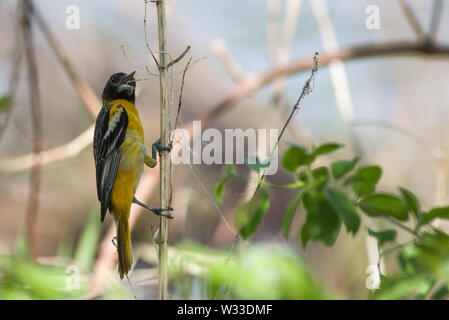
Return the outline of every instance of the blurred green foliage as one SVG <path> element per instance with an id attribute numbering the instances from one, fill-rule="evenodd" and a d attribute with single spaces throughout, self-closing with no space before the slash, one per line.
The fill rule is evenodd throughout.
<path id="1" fill-rule="evenodd" d="M 337 143 L 326 143 L 310 150 L 298 145 L 291 145 L 285 153 L 282 160 L 283 169 L 290 174 L 294 183 L 282 185 L 271 184 L 259 178 L 259 190 L 249 201 L 238 206 L 234 215 L 234 223 L 243 239 L 247 239 L 255 233 L 269 207 L 269 197 L 266 188 L 296 189 L 296 195 L 286 210 L 282 223 L 282 233 L 288 241 L 291 237 L 291 222 L 301 204 L 305 211 L 306 217 L 299 233 L 302 243 L 305 249 L 309 241 L 319 241 L 330 247 L 334 244 L 343 224 L 348 233 L 354 235 L 359 231 L 363 215 L 372 219 L 382 219 L 391 223 L 394 227 L 407 231 L 411 237 L 411 241 L 386 249 L 387 245 L 396 242 L 397 229 L 373 230 L 365 228 L 369 235 L 377 239 L 381 256 L 395 252 L 399 260 L 400 271 L 387 277 L 381 274 L 381 287 L 370 296 L 380 299 L 428 298 L 441 299 L 449 297 L 449 235 L 429 224 L 436 218 L 449 219 L 449 207 L 439 207 L 423 212 L 416 196 L 408 189 L 399 186 L 398 194 L 376 191 L 378 183 L 382 175 L 382 169 L 376 165 L 359 165 L 359 158 L 333 161 L 329 167 L 314 167 L 314 162 L 320 155 L 332 153 L 343 146 Z M 233 273 L 241 274 L 240 266 L 223 266 L 215 276 L 220 281 L 245 284 L 248 277 L 260 284 L 254 284 L 254 288 L 237 289 L 237 296 L 241 298 L 256 297 L 256 292 L 263 292 L 263 281 L 251 278 L 253 274 L 257 274 L 257 267 L 253 270 L 247 271 L 241 279 Z M 234 179 L 251 179 L 251 177 L 238 173 L 234 167 L 229 166 L 225 177 L 216 185 L 216 200 L 222 204 L 225 191 L 225 185 Z M 295 294 L 277 293 L 277 297 L 302 296 L 296 292 Z M 249 167 L 261 176 L 260 167 Z M 267 257 L 261 265 L 266 264 L 271 259 Z"/>
<path id="2" fill-rule="evenodd" d="M 91 269 L 94 260 L 100 232 L 99 216 L 98 212 L 92 212 L 83 231 L 73 259 L 61 256 L 53 258 L 54 263 L 48 264 L 41 262 L 32 261 L 29 256 L 26 239 L 23 235 L 19 235 L 17 239 L 15 249 L 12 253 L 8 255 L 4 253 L 0 254 L 0 299 L 78 299 L 83 297 L 88 291 L 88 285 L 85 279 L 86 277 L 83 272 Z M 70 252 L 66 243 L 60 252 Z"/>

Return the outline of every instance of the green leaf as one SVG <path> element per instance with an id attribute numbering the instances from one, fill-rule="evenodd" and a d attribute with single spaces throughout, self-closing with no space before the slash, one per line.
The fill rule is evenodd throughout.
<path id="1" fill-rule="evenodd" d="M 384 243 L 388 242 L 395 241 L 397 233 L 396 230 L 390 229 L 376 232 L 368 228 L 366 228 L 370 236 L 377 238 L 379 246 L 382 246 Z"/>
<path id="2" fill-rule="evenodd" d="M 221 205 L 223 204 L 224 188 L 225 184 L 229 182 L 232 178 L 234 178 L 235 173 L 235 169 L 232 165 L 228 165 L 230 166 L 227 166 L 227 175 L 222 179 L 215 185 L 215 199 L 217 203 Z"/>
<path id="3" fill-rule="evenodd" d="M 362 200 L 359 203 L 360 208 L 367 214 L 371 216 L 386 215 L 395 218 L 395 219 L 404 221 L 408 219 L 408 211 L 406 207 L 402 201 L 399 197 L 391 194 L 383 193 L 377 193 L 366 197 Z"/>
<path id="4" fill-rule="evenodd" d="M 231 180 L 232 178 L 231 176 L 227 176 L 218 182 L 215 186 L 215 199 L 217 203 L 221 205 L 223 204 L 224 188 L 225 184 Z"/>
<path id="5" fill-rule="evenodd" d="M 313 152 L 313 154 L 316 156 L 331 153 L 344 146 L 343 144 L 333 143 L 325 143 L 316 148 Z"/>
<path id="6" fill-rule="evenodd" d="M 365 166 L 358 169 L 354 175 L 350 177 L 345 181 L 345 185 L 351 184 L 353 191 L 358 195 L 366 195 L 375 192 L 375 187 L 379 180 L 381 176 L 382 172 L 381 168 L 378 166 Z"/>
<path id="7" fill-rule="evenodd" d="M 340 219 L 327 198 L 323 193 L 314 192 L 312 193 L 305 193 L 303 196 L 303 203 L 307 213 L 305 225 L 302 232 L 303 243 L 308 241 L 308 239 L 316 240 L 324 242 L 328 246 L 332 245 L 335 241 L 338 235 L 341 225 Z"/>
<path id="8" fill-rule="evenodd" d="M 285 238 L 288 239 L 292 219 L 300 203 L 301 199 L 301 193 L 299 193 L 292 202 L 289 206 L 284 216 L 282 224 L 282 231 Z"/>
<path id="9" fill-rule="evenodd" d="M 329 173 L 327 168 L 325 167 L 319 167 L 317 168 L 312 170 L 311 172 L 314 179 L 314 185 L 320 190 L 321 190 L 327 185 L 329 178 Z"/>
<path id="10" fill-rule="evenodd" d="M 431 209 L 428 213 L 425 214 L 419 222 L 419 226 L 421 226 L 425 224 L 427 224 L 436 218 L 449 219 L 449 206 L 445 206 L 447 207 L 439 207 Z"/>
<path id="11" fill-rule="evenodd" d="M 360 226 L 360 219 L 357 213 L 356 208 L 353 202 L 343 193 L 337 190 L 326 188 L 325 193 L 330 203 L 333 208 L 345 225 L 348 232 L 350 232 L 354 235 L 358 230 Z"/>
<path id="12" fill-rule="evenodd" d="M 337 179 L 341 178 L 343 176 L 354 169 L 358 161 L 358 157 L 357 157 L 352 160 L 340 160 L 336 161 L 331 164 L 331 168 L 333 176 Z"/>
<path id="13" fill-rule="evenodd" d="M 402 187 L 399 187 L 399 189 L 403 197 L 405 203 L 409 210 L 413 212 L 415 216 L 419 216 L 418 215 L 420 212 L 420 206 L 419 202 L 414 194 L 410 191 Z"/>
<path id="14" fill-rule="evenodd" d="M 405 275 L 402 274 L 393 278 L 385 278 L 381 281 L 381 285 L 380 290 L 376 290 L 375 295 L 376 299 L 383 300 L 392 300 L 405 299 L 413 293 L 413 294 L 425 292 L 430 289 L 429 284 L 430 284 L 429 277 L 425 275 L 421 274 L 417 274 Z"/>
<path id="15" fill-rule="evenodd" d="M 6 111 L 8 109 L 13 105 L 13 98 L 9 95 L 4 95 L 0 97 L 0 112 Z"/>
<path id="16" fill-rule="evenodd" d="M 241 237 L 246 240 L 250 236 L 256 231 L 257 227 L 266 213 L 270 205 L 270 202 L 268 192 L 264 188 L 260 188 L 252 198 L 246 203 L 242 204 L 236 208 L 234 216 L 234 224 L 237 228 Z"/>
<path id="17" fill-rule="evenodd" d="M 83 270 L 89 270 L 92 266 L 95 256 L 96 251 L 98 246 L 98 242 L 100 235 L 100 223 L 98 217 L 99 213 L 94 211 L 90 213 L 86 226 L 83 231 L 78 244 L 75 254 L 74 258 L 79 267 Z"/>
<path id="18" fill-rule="evenodd" d="M 301 241 L 304 249 L 305 248 L 306 248 L 308 242 L 310 238 L 308 234 L 307 225 L 307 223 L 305 223 L 302 228 L 301 231 Z"/>
<path id="19" fill-rule="evenodd" d="M 314 161 L 315 157 L 313 154 L 308 154 L 304 148 L 299 146 L 293 145 L 286 151 L 283 158 L 282 165 L 284 169 L 290 172 L 295 172 L 300 166 L 304 165 L 308 165 Z"/>

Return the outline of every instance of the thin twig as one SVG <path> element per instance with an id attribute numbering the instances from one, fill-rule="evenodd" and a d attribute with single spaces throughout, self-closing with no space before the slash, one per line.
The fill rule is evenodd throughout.
<path id="1" fill-rule="evenodd" d="M 191 48 L 190 44 L 183 52 L 182 54 L 175 59 L 169 62 L 166 67 L 167 69 L 169 68 L 180 61 L 189 51 Z"/>
<path id="2" fill-rule="evenodd" d="M 431 40 L 429 41 L 434 41 L 436 38 L 442 12 L 443 2 L 442 0 L 434 0 L 434 4 L 432 14 L 432 16 L 428 38 Z"/>
<path id="3" fill-rule="evenodd" d="M 182 103 L 182 98 L 185 81 L 185 76 L 191 62 L 192 58 L 190 58 L 187 63 L 185 67 L 183 72 L 180 90 L 179 100 L 178 103 L 178 107 L 176 116 L 174 129 L 177 129 L 179 125 L 179 116 L 181 111 Z"/>
<path id="4" fill-rule="evenodd" d="M 408 22 L 413 30 L 419 41 L 424 41 L 425 39 L 425 35 L 421 26 L 417 18 L 412 9 L 409 5 L 406 0 L 399 0 L 399 4 L 402 11 Z"/>
<path id="5" fill-rule="evenodd" d="M 313 85 L 314 77 L 318 69 L 318 53 L 315 53 L 313 60 L 313 66 L 309 77 L 303 86 L 301 93 L 293 107 L 291 112 L 289 116 L 284 124 L 278 137 L 274 147 L 272 150 L 269 160 L 270 162 L 274 153 L 278 147 L 281 139 L 288 125 L 295 114 L 299 109 L 300 103 L 304 97 L 311 93 L 313 89 Z M 261 177 L 259 182 L 253 195 L 255 195 L 259 189 L 265 177 L 265 172 Z"/>
<path id="6" fill-rule="evenodd" d="M 147 8 L 148 0 L 144 0 L 144 21 L 143 19 L 144 27 L 144 32 L 145 42 L 146 46 L 158 69 L 160 69 L 160 67 L 159 63 L 156 58 L 149 44 L 147 34 Z"/>
<path id="7" fill-rule="evenodd" d="M 30 111 L 32 119 L 33 135 L 33 150 L 35 158 L 39 159 L 43 144 L 43 136 L 42 119 L 40 101 L 39 83 L 37 67 L 32 34 L 32 29 L 30 16 L 33 9 L 31 0 L 26 0 L 22 2 L 22 27 L 24 47 L 29 75 L 28 74 L 30 101 Z M 31 257 L 36 257 L 36 242 L 35 233 L 38 209 L 39 205 L 39 195 L 41 172 L 41 167 L 39 161 L 32 167 L 30 175 L 30 189 L 28 199 L 26 224 L 27 230 L 27 234 L 28 246 Z"/>

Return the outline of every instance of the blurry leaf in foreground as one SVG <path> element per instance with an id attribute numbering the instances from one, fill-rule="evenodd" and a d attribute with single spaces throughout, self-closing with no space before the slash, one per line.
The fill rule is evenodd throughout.
<path id="1" fill-rule="evenodd" d="M 383 215 L 392 217 L 399 220 L 404 221 L 408 219 L 408 211 L 404 204 L 400 198 L 394 195 L 385 193 L 378 193 L 366 197 L 359 202 L 360 208 L 367 214 L 371 216 L 376 216 Z"/>
<path id="2" fill-rule="evenodd" d="M 0 97 L 0 112 L 3 112 L 9 109 L 13 104 L 13 98 L 9 95 L 4 95 Z"/>
<path id="3" fill-rule="evenodd" d="M 368 228 L 367 227 L 368 234 L 373 237 L 374 237 L 378 240 L 378 244 L 380 248 L 384 243 L 393 241 L 396 239 L 397 231 L 392 229 L 385 230 L 381 231 L 374 231 Z"/>
<path id="4" fill-rule="evenodd" d="M 314 180 L 314 184 L 317 189 L 318 187 L 318 190 L 322 190 L 327 184 L 329 180 L 329 172 L 327 168 L 328 167 L 320 167 L 313 169 L 311 172 Z"/>
<path id="5" fill-rule="evenodd" d="M 420 227 L 421 226 L 425 224 L 427 224 L 436 218 L 447 219 L 449 219 L 449 206 L 445 206 L 447 207 L 439 207 L 431 209 L 428 213 L 425 214 L 419 222 Z"/>
<path id="6" fill-rule="evenodd" d="M 418 294 L 423 294 L 427 292 L 431 289 L 431 279 L 425 275 L 421 274 L 413 274 L 409 275 L 401 275 L 393 277 L 384 278 L 382 279 L 380 289 L 376 290 L 375 295 L 376 299 L 383 300 L 396 300 L 401 299 L 412 298 Z"/>
<path id="7" fill-rule="evenodd" d="M 420 212 L 420 206 L 419 202 L 414 194 L 410 191 L 402 187 L 398 187 L 403 197 L 405 203 L 408 209 L 413 212 L 416 217 Z"/>
<path id="8" fill-rule="evenodd" d="M 338 235 L 341 225 L 341 220 L 328 199 L 323 193 L 314 192 L 312 193 L 305 193 L 303 197 L 303 203 L 307 213 L 306 221 L 301 232 L 301 236 L 303 245 L 305 247 L 309 239 L 321 241 L 329 246 L 334 243 Z"/>
<path id="9" fill-rule="evenodd" d="M 100 224 L 99 213 L 95 211 L 92 211 L 89 216 L 85 227 L 80 238 L 75 254 L 74 258 L 79 267 L 83 270 L 89 270 L 93 263 L 98 244 L 100 233 Z"/>
<path id="10" fill-rule="evenodd" d="M 67 275 L 63 266 L 59 266 L 47 265 L 33 262 L 20 256 L 13 255 L 9 256 L 4 255 L 0 255 L 0 297 L 5 300 L 14 299 L 48 299 L 79 298 L 85 294 L 85 287 L 79 289 L 68 291 L 66 284 Z"/>
<path id="11" fill-rule="evenodd" d="M 335 143 L 325 143 L 316 148 L 312 153 L 316 156 L 331 153 L 344 146 L 343 144 Z"/>
<path id="12" fill-rule="evenodd" d="M 330 203 L 333 208 L 345 225 L 348 232 L 350 232 L 354 235 L 358 230 L 360 226 L 360 218 L 357 213 L 356 208 L 354 204 L 345 194 L 340 191 L 328 188 L 324 191 Z"/>
<path id="13" fill-rule="evenodd" d="M 332 163 L 331 166 L 332 173 L 335 179 L 338 179 L 354 169 L 358 161 L 357 157 L 352 160 L 339 160 Z"/>
<path id="14" fill-rule="evenodd" d="M 222 263 L 212 268 L 207 278 L 211 285 L 217 287 L 226 287 L 230 297 L 234 299 L 326 299 L 330 298 L 313 278 L 302 261 L 290 250 L 286 248 L 278 246 L 253 246 L 239 250 L 238 256 L 227 264 Z"/>
<path id="15" fill-rule="evenodd" d="M 270 202 L 268 193 L 265 189 L 261 187 L 251 199 L 247 202 L 238 206 L 235 211 L 234 216 L 234 224 L 237 228 L 239 233 L 242 238 L 246 239 L 250 236 L 256 231 L 257 227 L 262 220 L 270 205 Z"/>
<path id="16" fill-rule="evenodd" d="M 284 154 L 282 162 L 282 165 L 284 169 L 290 172 L 295 172 L 299 167 L 304 165 L 308 165 L 314 161 L 315 157 L 313 154 L 308 154 L 305 148 L 296 145 L 292 145 Z"/>
<path id="17" fill-rule="evenodd" d="M 225 189 L 224 188 L 225 184 L 229 182 L 233 178 L 235 174 L 235 170 L 233 166 L 229 165 L 228 167 L 227 165 L 227 175 L 222 179 L 215 185 L 215 199 L 218 204 L 222 205 L 223 203 L 223 198 Z"/>
<path id="18" fill-rule="evenodd" d="M 372 193 L 375 191 L 375 187 L 379 180 L 381 176 L 382 172 L 381 168 L 378 166 L 365 166 L 358 169 L 355 174 L 346 179 L 345 184 L 350 184 L 354 192 L 358 195 L 364 195 Z"/>
<path id="19" fill-rule="evenodd" d="M 299 193 L 292 202 L 289 206 L 284 216 L 282 223 L 282 232 L 285 238 L 288 239 L 289 237 L 289 233 L 292 219 L 301 201 L 301 193 Z"/>

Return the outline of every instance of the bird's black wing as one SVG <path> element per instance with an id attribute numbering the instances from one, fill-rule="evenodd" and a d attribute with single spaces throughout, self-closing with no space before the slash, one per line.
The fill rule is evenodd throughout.
<path id="1" fill-rule="evenodd" d="M 110 199 L 121 157 L 119 149 L 125 138 L 126 131 L 128 124 L 128 116 L 125 108 L 120 105 L 109 104 L 102 108 L 96 120 L 94 137 L 93 150 L 96 168 L 97 196 L 101 204 L 101 221 L 103 221 L 108 208 L 111 212 L 111 206 Z M 111 108 L 115 108 L 111 114 Z"/>

